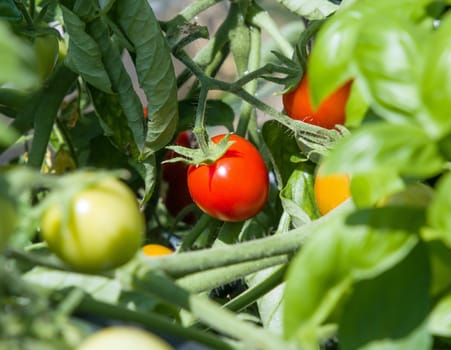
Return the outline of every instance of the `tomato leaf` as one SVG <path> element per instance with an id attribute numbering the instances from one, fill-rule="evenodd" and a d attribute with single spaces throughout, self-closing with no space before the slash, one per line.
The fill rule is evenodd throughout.
<path id="1" fill-rule="evenodd" d="M 320 329 L 324 322 L 332 322 L 340 313 L 340 307 L 356 281 L 377 276 L 394 266 L 406 256 L 418 242 L 417 231 L 424 221 L 424 217 L 419 209 L 389 208 L 380 208 L 368 210 L 360 210 L 351 214 L 343 213 L 339 216 L 325 216 L 319 231 L 309 238 L 291 264 L 288 272 L 285 293 L 285 306 L 284 319 L 285 335 L 289 337 L 296 335 L 301 345 L 316 343 L 321 338 Z"/>
<path id="2" fill-rule="evenodd" d="M 284 187 L 287 183 L 290 176 L 297 167 L 295 157 L 300 155 L 299 148 L 294 137 L 290 133 L 292 132 L 276 121 L 268 121 L 263 125 L 262 134 L 266 145 L 270 152 L 271 159 L 279 188 Z"/>
<path id="3" fill-rule="evenodd" d="M 390 349 L 421 350 L 430 348 L 432 339 L 428 333 L 426 320 L 429 310 L 429 290 L 430 274 L 427 254 L 424 245 L 418 244 L 404 259 L 390 269 L 375 278 L 357 282 L 349 298 L 344 305 L 345 312 L 343 312 L 339 322 L 338 338 L 340 339 L 340 347 L 347 350 L 368 349 Z"/>
<path id="4" fill-rule="evenodd" d="M 135 1 L 131 7 L 128 0 L 117 0 L 116 5 L 115 17 L 118 25 L 134 47 L 135 62 L 139 83 L 147 98 L 148 104 L 148 116 L 147 133 L 144 147 L 142 151 L 144 158 L 164 147 L 170 142 L 176 130 L 178 118 L 176 79 L 169 48 L 150 5 L 145 0 Z"/>
<path id="5" fill-rule="evenodd" d="M 314 178 L 314 167 L 312 163 L 304 163 L 299 163 L 297 169 L 293 171 L 285 187 L 280 192 L 281 203 L 285 211 L 290 215 L 294 227 L 298 227 L 303 225 L 320 216 L 316 204 L 313 190 Z"/>
<path id="6" fill-rule="evenodd" d="M 276 0 L 283 5 L 291 11 L 301 16 L 311 20 L 314 19 L 321 19 L 325 18 L 335 12 L 339 6 L 331 1 L 325 0 Z"/>
<path id="7" fill-rule="evenodd" d="M 402 176 L 425 178 L 438 174 L 442 169 L 445 163 L 436 144 L 422 128 L 411 125 L 399 125 L 380 122 L 373 122 L 362 127 L 354 133 L 345 137 L 337 142 L 334 149 L 324 163 L 324 173 L 338 172 L 347 173 L 367 173 L 387 170 Z"/>
<path id="8" fill-rule="evenodd" d="M 139 154 L 132 132 L 127 122 L 127 119 L 121 106 L 117 95 L 111 94 L 107 94 L 93 86 L 87 86 L 98 117 L 101 125 L 104 131 L 105 135 L 109 137 L 114 145 L 125 154 L 137 158 Z"/>
<path id="9" fill-rule="evenodd" d="M 95 41 L 85 30 L 85 24 L 75 13 L 71 12 L 67 7 L 61 6 L 64 18 L 65 26 L 69 35 L 69 44 L 65 64 L 72 70 L 79 75 L 85 80 L 98 89 L 107 93 L 112 93 L 112 88 L 110 79 L 102 61 L 102 56 L 99 47 Z"/>
<path id="10" fill-rule="evenodd" d="M 18 8 L 13 0 L 3 0 L 0 4 L 0 19 L 10 21 L 16 22 L 21 20 L 22 19 L 22 15 Z"/>
<path id="11" fill-rule="evenodd" d="M 448 114 L 451 109 L 451 75 L 448 70 L 451 65 L 451 39 L 449 35 L 451 31 L 451 14 L 443 19 L 441 24 L 437 31 L 432 35 L 430 45 L 426 57 L 423 81 L 420 85 L 422 97 L 426 107 L 430 113 L 425 117 L 424 126 L 431 130 L 436 135 L 440 136 L 448 134 L 451 130 L 451 119 Z"/>
<path id="12" fill-rule="evenodd" d="M 225 126 L 230 132 L 233 131 L 234 112 L 230 105 L 220 100 L 210 99 L 212 100 L 207 100 L 205 111 L 205 118 L 208 122 L 208 126 Z M 180 117 L 179 121 L 178 130 L 181 131 L 192 128 L 194 124 L 195 115 L 197 107 L 197 99 L 187 99 L 178 102 L 178 112 Z"/>

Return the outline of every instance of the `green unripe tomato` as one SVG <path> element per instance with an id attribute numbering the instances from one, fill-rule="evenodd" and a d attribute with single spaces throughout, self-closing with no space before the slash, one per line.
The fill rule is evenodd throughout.
<path id="1" fill-rule="evenodd" d="M 144 218 L 140 211 L 134 194 L 125 184 L 113 177 L 106 177 L 85 188 L 71 198 L 70 202 L 65 207 L 64 203 L 53 204 L 46 209 L 41 218 L 41 234 L 51 250 L 61 259 L 76 270 L 91 272 L 100 271 L 115 268 L 129 261 L 139 249 L 141 245 L 145 228 Z M 67 212 L 62 211 L 67 207 Z"/>
<path id="2" fill-rule="evenodd" d="M 34 51 L 36 56 L 36 61 L 37 69 L 39 76 L 42 81 L 46 80 L 49 76 L 56 64 L 59 52 L 59 44 L 58 40 L 56 36 L 51 34 L 44 34 L 38 36 L 34 39 L 33 46 Z"/>
<path id="3" fill-rule="evenodd" d="M 171 346 L 158 337 L 153 334 L 140 329 L 122 326 L 115 326 L 106 328 L 95 333 L 86 339 L 76 350 L 99 350 L 103 349 L 114 350 L 122 350 L 126 349 L 135 350 L 174 350 Z"/>
<path id="4" fill-rule="evenodd" d="M 17 221 L 17 214 L 15 206 L 13 202 L 7 198 L 0 196 L 0 211 L 1 215 L 0 220 L 0 252 L 5 247 L 11 235 L 14 231 L 16 227 Z"/>

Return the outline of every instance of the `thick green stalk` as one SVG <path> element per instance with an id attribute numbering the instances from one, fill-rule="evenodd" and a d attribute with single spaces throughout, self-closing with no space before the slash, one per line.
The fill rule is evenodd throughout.
<path id="1" fill-rule="evenodd" d="M 217 331 L 240 341 L 243 343 L 246 349 L 265 350 L 270 350 L 281 349 L 288 350 L 293 348 L 276 336 L 252 324 L 241 320 L 232 312 L 223 308 L 205 296 L 190 293 L 165 277 L 156 274 L 152 271 L 143 271 L 143 273 L 138 272 L 138 276 L 135 280 L 136 287 L 140 289 L 156 295 L 169 303 L 175 304 L 191 312 L 196 319 Z"/>
<path id="2" fill-rule="evenodd" d="M 230 245 L 223 247 L 213 248 L 171 255 L 153 259 L 147 259 L 143 264 L 143 269 L 152 270 L 160 270 L 172 276 L 181 277 L 188 274 L 226 266 L 248 261 L 258 260 L 263 258 L 291 254 L 296 252 L 310 235 L 314 235 L 317 230 L 320 230 L 325 220 L 334 220 L 335 217 L 341 215 L 343 211 L 349 211 L 352 206 L 352 202 L 348 201 L 329 214 L 301 227 L 295 229 L 288 232 L 237 244 Z"/>
<path id="3" fill-rule="evenodd" d="M 177 284 L 193 293 L 196 293 L 210 290 L 244 277 L 261 270 L 284 263 L 288 262 L 288 255 L 280 255 L 273 257 L 267 258 L 254 261 L 246 262 L 233 265 L 200 272 L 192 274 L 177 280 Z"/>
<path id="4" fill-rule="evenodd" d="M 63 99 L 70 88 L 75 82 L 77 75 L 63 65 L 61 65 L 52 75 L 48 81 L 44 83 L 44 86 L 35 94 L 31 98 L 19 112 L 12 125 L 22 134 L 26 132 L 34 126 L 34 133 L 29 160 L 29 165 L 36 168 L 40 169 L 43 161 L 48 144 L 50 136 L 57 113 Z"/>
<path id="5" fill-rule="evenodd" d="M 261 51 L 261 40 L 260 31 L 254 27 L 249 28 L 250 40 L 250 46 L 247 69 L 246 73 L 254 71 L 258 69 L 260 65 Z M 239 135 L 243 136 L 247 133 L 250 121 L 250 119 L 256 117 L 255 108 L 254 106 L 245 101 L 244 100 L 241 109 L 240 117 L 236 132 Z M 244 86 L 243 89 L 253 96 L 257 90 L 258 82 L 256 78 Z"/>
<path id="6" fill-rule="evenodd" d="M 263 296 L 279 285 L 283 280 L 287 267 L 286 263 L 275 270 L 273 273 L 260 283 L 248 289 L 235 298 L 225 304 L 224 303 L 224 307 L 233 311 L 239 311 L 250 305 Z"/>
<path id="7" fill-rule="evenodd" d="M 272 37 L 274 41 L 281 51 L 286 57 L 291 58 L 293 54 L 293 48 L 289 41 L 285 37 L 280 31 L 279 27 L 268 13 L 254 4 L 253 3 L 252 9 L 250 9 L 248 18 L 249 18 L 250 23 L 264 30 Z"/>
<path id="8" fill-rule="evenodd" d="M 179 15 L 179 16 L 183 17 L 186 21 L 190 21 L 193 19 L 202 12 L 218 3 L 222 1 L 223 0 L 197 0 L 193 2 L 183 10 L 182 11 Z"/>
<path id="9" fill-rule="evenodd" d="M 192 340 L 215 349 L 222 350 L 233 350 L 234 348 L 219 337 L 194 329 L 185 328 L 157 314 L 148 312 L 144 313 L 137 311 L 133 311 L 124 307 L 97 301 L 91 298 L 84 298 L 77 308 L 79 312 L 112 319 L 130 322 L 137 323 L 157 332 L 177 337 L 183 339 Z"/>

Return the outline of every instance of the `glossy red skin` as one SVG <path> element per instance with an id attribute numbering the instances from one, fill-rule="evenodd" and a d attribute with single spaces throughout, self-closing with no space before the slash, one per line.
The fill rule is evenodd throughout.
<path id="1" fill-rule="evenodd" d="M 346 83 L 331 94 L 325 99 L 321 103 L 316 110 L 314 110 L 311 101 L 310 93 L 308 85 L 308 79 L 307 74 L 304 74 L 298 86 L 293 90 L 283 95 L 283 103 L 286 114 L 292 118 L 298 120 L 325 128 L 332 129 L 338 124 L 342 125 L 345 123 L 346 107 L 350 92 L 351 82 Z"/>
<path id="2" fill-rule="evenodd" d="M 179 212 L 189 205 L 193 204 L 187 185 L 187 174 L 188 164 L 181 162 L 175 163 L 167 163 L 162 166 L 162 178 L 167 184 L 167 189 L 164 198 L 164 203 L 168 211 L 172 216 L 176 216 Z M 187 131 L 182 131 L 177 137 L 174 143 L 176 145 L 187 147 L 191 147 L 191 132 Z M 195 220 L 195 215 L 189 214 L 182 219 L 187 223 L 193 223 Z M 178 156 L 177 153 L 171 150 L 166 153 L 165 160 L 174 158 Z"/>
<path id="3" fill-rule="evenodd" d="M 188 186 L 191 196 L 196 204 L 205 212 L 211 216 L 224 221 L 235 222 L 243 221 L 256 215 L 263 209 L 268 198 L 269 186 L 268 172 L 265 163 L 258 150 L 248 140 L 236 135 L 231 135 L 230 140 L 234 142 L 222 157 L 210 165 L 188 166 Z M 219 135 L 212 138 L 213 143 L 218 143 L 225 135 Z"/>

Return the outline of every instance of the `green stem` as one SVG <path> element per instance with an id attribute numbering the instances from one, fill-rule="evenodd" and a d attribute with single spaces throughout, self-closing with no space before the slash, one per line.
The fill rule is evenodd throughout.
<path id="1" fill-rule="evenodd" d="M 291 58 L 293 54 L 293 48 L 289 41 L 285 37 L 280 31 L 278 26 L 269 14 L 254 3 L 253 3 L 252 7 L 249 12 L 250 13 L 249 17 L 250 23 L 266 31 L 273 39 L 276 44 L 282 52 L 286 57 Z"/>
<path id="2" fill-rule="evenodd" d="M 224 303 L 224 307 L 233 311 L 239 311 L 250 305 L 263 296 L 279 285 L 283 280 L 287 267 L 288 266 L 285 264 L 278 268 L 269 276 L 263 281 L 242 293 L 238 296 L 225 304 Z"/>
<path id="3" fill-rule="evenodd" d="M 143 275 L 138 275 L 136 282 L 138 288 L 154 294 L 166 301 L 170 303 L 174 303 L 181 307 L 190 311 L 193 315 L 197 319 L 208 326 L 221 333 L 241 341 L 246 349 L 267 350 L 282 349 L 286 350 L 291 349 L 290 345 L 265 330 L 254 325 L 241 320 L 232 312 L 223 308 L 203 295 L 191 294 L 187 291 L 165 277 L 156 274 L 152 271 L 145 271 Z"/>
<path id="4" fill-rule="evenodd" d="M 352 207 L 352 202 L 348 201 L 341 205 L 329 214 L 300 227 L 292 230 L 285 233 L 236 244 L 230 245 L 223 247 L 207 249 L 171 255 L 153 259 L 146 260 L 143 268 L 150 270 L 159 270 L 165 272 L 170 275 L 178 277 L 197 272 L 254 260 L 281 255 L 292 254 L 298 250 L 309 236 L 320 230 L 325 220 L 335 220 L 336 217 L 343 215 L 343 211 L 349 211 Z"/>
<path id="5" fill-rule="evenodd" d="M 239 279 L 256 272 L 267 268 L 288 262 L 288 255 L 280 255 L 273 257 L 267 258 L 233 265 L 200 272 L 192 274 L 177 280 L 177 284 L 193 293 L 197 293 L 210 290 Z"/>
<path id="6" fill-rule="evenodd" d="M 12 124 L 13 127 L 17 129 L 21 135 L 31 129 L 34 122 L 35 130 L 29 162 L 32 167 L 40 168 L 44 157 L 55 118 L 62 101 L 68 91 L 75 82 L 77 75 L 61 64 L 41 89 L 37 93 L 32 96 L 18 113 L 16 118 Z"/>
<path id="7" fill-rule="evenodd" d="M 207 101 L 208 89 L 204 87 L 201 82 L 201 88 L 198 100 L 198 107 L 197 105 L 195 120 L 193 132 L 195 134 L 199 144 L 200 149 L 202 150 L 205 155 L 209 154 L 209 144 L 208 135 L 206 131 L 205 122 L 205 110 Z"/>
<path id="8" fill-rule="evenodd" d="M 193 2 L 182 11 L 182 12 L 178 15 L 182 17 L 187 21 L 189 21 L 193 19 L 202 12 L 218 3 L 222 1 L 223 0 L 197 0 Z"/>
<path id="9" fill-rule="evenodd" d="M 211 335 L 203 331 L 199 331 L 195 329 L 184 328 L 177 324 L 157 314 L 148 312 L 144 313 L 137 311 L 133 311 L 124 307 L 98 301 L 87 297 L 82 300 L 77 309 L 80 312 L 108 318 L 130 322 L 138 323 L 153 330 L 182 339 L 192 340 L 218 350 L 233 350 L 234 348 L 217 336 Z"/>
<path id="10" fill-rule="evenodd" d="M 207 214 L 203 214 L 197 222 L 196 224 L 190 231 L 183 239 L 183 241 L 178 251 L 181 252 L 189 250 L 197 239 L 205 230 L 214 219 L 208 215 Z"/>
<path id="11" fill-rule="evenodd" d="M 257 28 L 253 27 L 250 30 L 250 46 L 248 62 L 248 73 L 256 70 L 259 68 L 260 64 L 261 41 L 260 32 Z M 254 106 L 246 102 L 242 103 L 240 117 L 236 132 L 238 135 L 245 136 L 247 132 L 249 125 L 250 119 L 255 116 L 255 110 Z M 250 94 L 254 96 L 257 90 L 258 83 L 257 79 L 254 79 L 244 86 L 244 90 Z"/>

